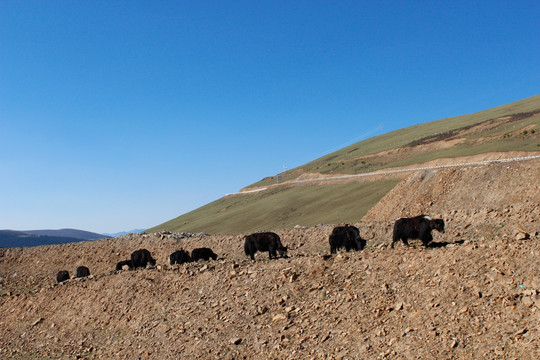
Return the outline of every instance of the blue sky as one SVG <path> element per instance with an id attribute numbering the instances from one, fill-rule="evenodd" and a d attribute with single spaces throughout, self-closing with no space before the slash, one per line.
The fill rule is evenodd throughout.
<path id="1" fill-rule="evenodd" d="M 353 142 L 410 125 L 478 111 L 539 94 L 540 74 L 540 1 L 91 1 L 5 1 L 0 2 L 0 228 L 17 230 L 75 228 L 102 233 L 151 227 L 201 206 L 266 177 L 303 164 Z"/>

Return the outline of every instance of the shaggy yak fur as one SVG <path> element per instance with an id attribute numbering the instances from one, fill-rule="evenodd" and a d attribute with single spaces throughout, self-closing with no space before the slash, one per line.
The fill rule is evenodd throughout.
<path id="1" fill-rule="evenodd" d="M 141 249 L 132 253 L 131 256 L 132 266 L 134 269 L 138 267 L 146 267 L 148 263 L 149 264 L 153 266 L 156 262 L 155 261 L 152 257 L 149 251 L 145 249 Z"/>
<path id="2" fill-rule="evenodd" d="M 394 248 L 394 244 L 401 239 L 406 246 L 409 246 L 408 239 L 421 239 L 423 246 L 427 247 L 428 245 L 433 239 L 431 232 L 432 230 L 436 230 L 444 234 L 444 228 L 445 224 L 443 219 L 432 219 L 425 215 L 421 215 L 410 218 L 401 218 L 395 221 L 393 232 L 393 237 L 391 245 L 391 248 Z"/>
<path id="3" fill-rule="evenodd" d="M 69 279 L 70 278 L 69 273 L 69 272 L 65 270 L 62 270 L 58 272 L 56 278 L 58 283 L 62 282 Z"/>
<path id="4" fill-rule="evenodd" d="M 334 228 L 332 232 L 329 236 L 329 241 L 331 253 L 334 254 L 341 248 L 345 248 L 348 253 L 351 250 L 363 250 L 366 244 L 366 240 L 362 239 L 358 228 L 349 224 L 344 226 L 338 226 Z"/>
<path id="5" fill-rule="evenodd" d="M 278 235 L 272 232 L 263 232 L 247 235 L 245 238 L 244 250 L 246 255 L 250 256 L 252 260 L 255 260 L 254 255 L 257 251 L 262 251 L 260 252 L 268 251 L 270 260 L 271 258 L 277 259 L 277 253 L 278 251 L 281 257 L 286 257 L 287 247 L 283 246 Z"/>
<path id="6" fill-rule="evenodd" d="M 123 266 L 128 266 L 129 269 L 132 269 L 132 261 L 130 260 L 125 260 L 118 262 L 116 265 L 116 270 L 122 270 L 123 268 Z"/>
<path id="7" fill-rule="evenodd" d="M 182 249 L 174 252 L 169 256 L 169 265 L 180 264 L 191 262 L 192 260 L 188 252 Z"/>
<path id="8" fill-rule="evenodd" d="M 208 260 L 211 258 L 214 260 L 218 259 L 217 258 L 217 254 L 216 254 L 209 248 L 197 248 L 192 250 L 191 257 L 192 261 L 198 261 L 199 259 Z"/>
<path id="9" fill-rule="evenodd" d="M 78 266 L 76 270 L 76 276 L 77 278 L 88 277 L 90 274 L 89 268 L 84 266 Z"/>

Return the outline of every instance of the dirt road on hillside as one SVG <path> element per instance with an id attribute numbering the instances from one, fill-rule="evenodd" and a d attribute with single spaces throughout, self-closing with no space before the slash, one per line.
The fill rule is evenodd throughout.
<path id="1" fill-rule="evenodd" d="M 443 158 L 427 162 L 420 166 L 416 165 L 393 168 L 371 172 L 356 174 L 350 174 L 332 175 L 316 173 L 306 173 L 295 179 L 276 184 L 255 188 L 247 188 L 235 193 L 226 194 L 226 196 L 233 195 L 241 195 L 254 193 L 264 191 L 275 186 L 292 185 L 300 185 L 309 183 L 332 182 L 338 182 L 357 181 L 365 178 L 370 180 L 386 178 L 389 175 L 395 176 L 396 174 L 400 174 L 404 177 L 411 173 L 426 171 L 431 171 L 452 168 L 469 168 L 475 166 L 481 166 L 500 163 L 509 163 L 527 161 L 536 161 L 540 159 L 540 152 L 524 152 L 512 151 L 514 152 L 494 153 L 488 153 L 472 156 L 449 158 Z"/>

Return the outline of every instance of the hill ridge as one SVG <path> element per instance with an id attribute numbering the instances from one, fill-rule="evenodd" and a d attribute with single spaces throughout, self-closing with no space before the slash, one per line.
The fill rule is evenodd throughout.
<path id="1" fill-rule="evenodd" d="M 151 228 L 148 232 L 164 230 L 186 232 L 230 233 L 283 228 L 300 222 L 310 227 L 318 223 L 349 222 L 358 221 L 387 193 L 411 171 L 421 171 L 423 167 L 448 165 L 483 160 L 535 156 L 540 150 L 540 94 L 519 101 L 474 113 L 415 125 L 361 141 L 297 167 L 247 186 L 236 193 L 227 194 L 222 198 Z M 242 194 L 242 199 L 234 197 Z M 361 203 L 355 199 L 364 199 Z"/>
<path id="2" fill-rule="evenodd" d="M 86 231 L 74 229 L 61 229 L 59 230 L 27 230 L 23 231 L 15 230 L 0 230 L 0 248 L 21 247 L 36 246 L 58 244 L 94 240 L 100 239 L 105 237 L 104 235 Z"/>

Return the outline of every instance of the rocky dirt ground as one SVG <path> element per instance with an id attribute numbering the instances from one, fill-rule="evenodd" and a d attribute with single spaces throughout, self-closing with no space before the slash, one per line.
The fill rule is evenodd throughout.
<path id="1" fill-rule="evenodd" d="M 334 224 L 278 230 L 284 244 L 289 247 L 289 258 L 269 261 L 268 254 L 258 254 L 254 263 L 243 254 L 243 235 L 168 234 L 128 235 L 113 239 L 62 245 L 0 250 L 0 358 L 109 359 L 397 359 L 536 359 L 540 358 L 540 160 L 413 173 L 395 188 L 357 224 L 368 245 L 364 251 L 329 255 L 328 236 Z M 397 217 L 421 214 L 445 218 L 447 231 L 443 234 L 434 232 L 435 246 L 424 250 L 416 240 L 409 249 L 399 243 L 394 250 L 389 248 L 393 222 Z M 167 255 L 179 248 L 189 249 L 210 246 L 219 256 L 218 261 L 167 266 Z M 140 247 L 151 250 L 158 266 L 132 271 L 114 271 L 115 264 Z M 55 272 L 64 269 L 73 274 L 78 265 L 89 266 L 91 278 L 55 283 Z"/>

